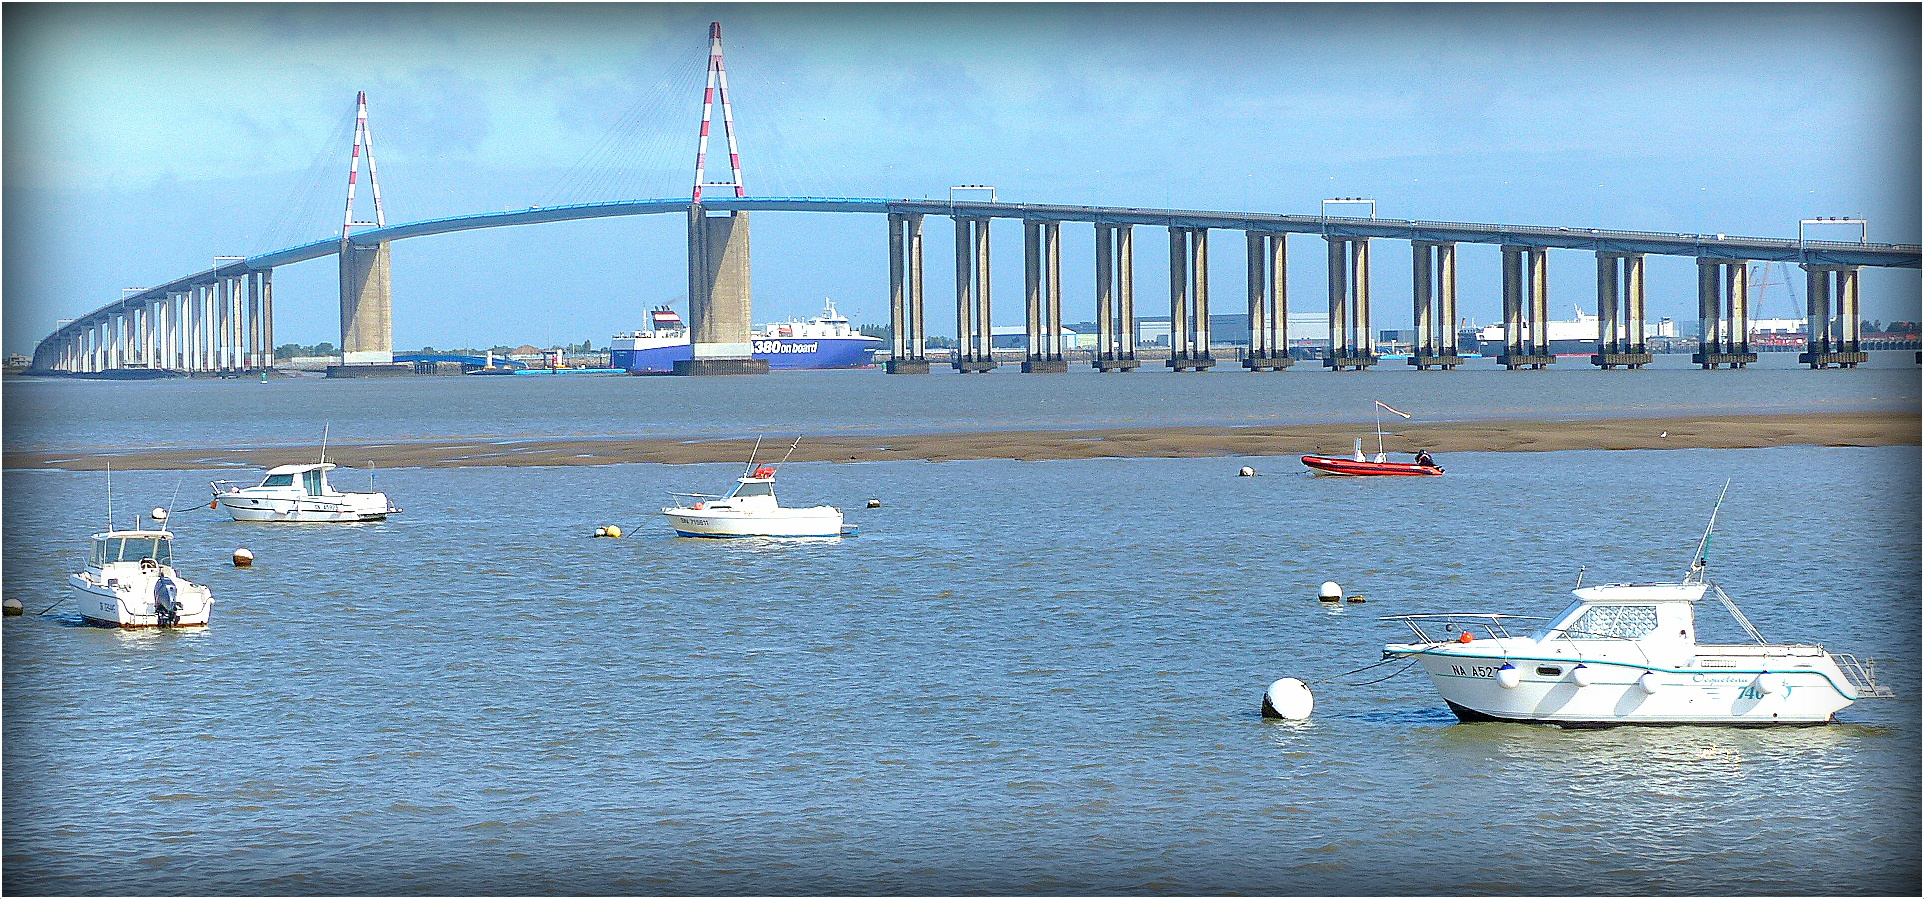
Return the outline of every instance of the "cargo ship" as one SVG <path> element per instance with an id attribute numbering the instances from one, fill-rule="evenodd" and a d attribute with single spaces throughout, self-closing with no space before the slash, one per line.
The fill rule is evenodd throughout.
<path id="1" fill-rule="evenodd" d="M 752 357 L 768 361 L 770 370 L 844 369 L 873 367 L 873 359 L 882 339 L 862 334 L 837 312 L 832 302 L 826 302 L 823 314 L 805 321 L 792 320 L 764 325 L 750 334 Z M 664 305 L 650 310 L 651 329 L 615 334 L 610 345 L 610 366 L 634 374 L 672 374 L 675 362 L 691 359 L 689 330 L 675 311 Z"/>
<path id="2" fill-rule="evenodd" d="M 1576 319 L 1572 320 L 1551 320 L 1544 322 L 1548 353 L 1557 356 L 1589 356 L 1599 352 L 1601 328 L 1599 316 L 1585 313 L 1581 308 L 1575 308 Z M 1476 331 L 1477 343 L 1467 345 L 1478 348 L 1483 356 L 1492 357 L 1505 355 L 1505 325 L 1495 324 Z"/>

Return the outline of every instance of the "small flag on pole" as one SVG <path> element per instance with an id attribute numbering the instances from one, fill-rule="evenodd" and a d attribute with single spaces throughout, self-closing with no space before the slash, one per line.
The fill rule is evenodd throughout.
<path id="1" fill-rule="evenodd" d="M 1396 409 L 1380 401 L 1376 401 L 1376 406 L 1407 419 L 1412 417 L 1410 413 L 1406 413 Z"/>

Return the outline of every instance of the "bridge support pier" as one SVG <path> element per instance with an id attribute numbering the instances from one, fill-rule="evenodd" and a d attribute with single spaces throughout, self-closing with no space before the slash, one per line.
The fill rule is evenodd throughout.
<path id="1" fill-rule="evenodd" d="M 1098 335 L 1097 352 L 1091 366 L 1102 372 L 1135 370 L 1140 364 L 1136 352 L 1136 320 L 1133 308 L 1133 248 L 1132 225 L 1096 224 L 1095 269 Z"/>
<path id="2" fill-rule="evenodd" d="M 1413 304 L 1415 340 L 1408 363 L 1422 371 L 1434 368 L 1450 370 L 1464 362 L 1459 353 L 1456 319 L 1456 285 L 1455 244 L 1447 242 L 1412 241 Z"/>
<path id="3" fill-rule="evenodd" d="M 1025 328 L 1027 336 L 1026 357 L 1020 369 L 1024 372 L 1066 372 L 1068 368 L 1061 349 L 1061 307 L 1060 223 L 1052 221 L 1025 220 Z"/>
<path id="4" fill-rule="evenodd" d="M 1807 276 L 1807 348 L 1797 361 L 1814 369 L 1835 365 L 1851 369 L 1868 360 L 1868 354 L 1861 351 L 1861 320 L 1859 312 L 1859 266 L 1808 264 L 1804 266 Z"/>
<path id="5" fill-rule="evenodd" d="M 1328 281 L 1330 349 L 1323 366 L 1334 371 L 1367 369 L 1378 361 L 1370 325 L 1369 292 L 1369 238 L 1325 235 L 1328 246 Z"/>
<path id="6" fill-rule="evenodd" d="M 888 217 L 890 254 L 891 355 L 885 366 L 886 373 L 925 374 L 931 370 L 926 355 L 926 333 L 924 329 L 923 214 L 890 213 Z"/>
<path id="7" fill-rule="evenodd" d="M 691 359 L 674 363 L 675 375 L 759 374 L 769 371 L 768 360 L 753 358 L 751 336 L 750 230 L 748 213 L 739 211 L 710 217 L 698 202 L 688 207 L 689 291 Z"/>
<path id="8" fill-rule="evenodd" d="M 1548 306 L 1547 291 L 1547 250 L 1540 247 L 1504 245 L 1502 249 L 1502 284 L 1505 350 L 1497 361 L 1507 369 L 1540 369 L 1556 362 L 1547 337 Z"/>
<path id="9" fill-rule="evenodd" d="M 389 243 L 361 245 L 344 238 L 339 249 L 342 356 L 342 365 L 328 367 L 327 377 L 369 376 L 402 373 L 412 369 L 408 366 L 396 366 L 393 362 L 391 312 L 391 260 Z"/>
<path id="10" fill-rule="evenodd" d="M 1207 229 L 1171 226 L 1169 230 L 1170 242 L 1170 279 L 1171 357 L 1165 364 L 1176 371 L 1206 371 L 1216 363 L 1210 352 L 1208 289 L 1208 256 Z"/>
<path id="11" fill-rule="evenodd" d="M 1698 296 L 1699 302 L 1699 350 L 1692 355 L 1692 362 L 1707 370 L 1726 364 L 1734 368 L 1742 368 L 1759 357 L 1748 349 L 1748 261 L 1699 258 Z"/>
<path id="12" fill-rule="evenodd" d="M 998 366 L 993 356 L 990 293 L 989 217 L 959 217 L 955 217 L 956 232 L 956 281 L 957 347 L 952 367 L 962 373 L 990 372 Z"/>
<path id="13" fill-rule="evenodd" d="M 1597 252 L 1597 310 L 1601 329 L 1598 352 L 1591 357 L 1592 363 L 1606 370 L 1619 366 L 1638 370 L 1653 359 L 1646 346 L 1644 328 L 1645 316 L 1644 255 L 1632 253 Z"/>
<path id="14" fill-rule="evenodd" d="M 1241 364 L 1250 371 L 1279 371 L 1288 369 L 1293 361 L 1288 352 L 1287 337 L 1287 252 L 1285 234 L 1247 231 L 1246 250 L 1250 352 Z"/>

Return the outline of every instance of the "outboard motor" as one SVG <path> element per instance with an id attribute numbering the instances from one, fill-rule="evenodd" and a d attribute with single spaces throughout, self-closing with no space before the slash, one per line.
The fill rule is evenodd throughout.
<path id="1" fill-rule="evenodd" d="M 177 588 L 172 579 L 162 576 L 156 580 L 154 599 L 154 608 L 158 626 L 171 628 L 179 623 L 179 605 L 177 599 Z"/>

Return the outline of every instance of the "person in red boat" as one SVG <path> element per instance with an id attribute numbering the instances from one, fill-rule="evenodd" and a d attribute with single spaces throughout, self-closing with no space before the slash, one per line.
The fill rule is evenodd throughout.
<path id="1" fill-rule="evenodd" d="M 1420 450 L 1415 457 L 1415 464 L 1425 467 L 1438 468 L 1431 454 L 1426 450 Z"/>

